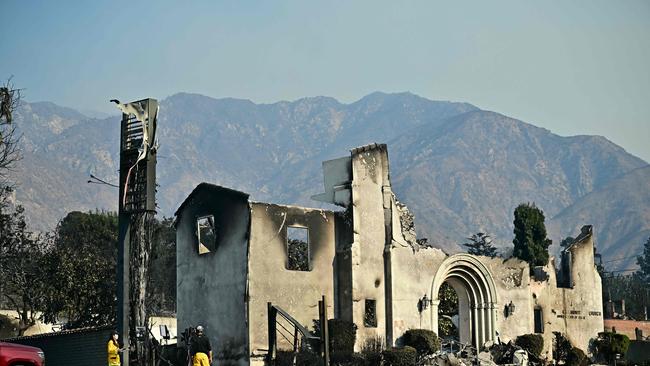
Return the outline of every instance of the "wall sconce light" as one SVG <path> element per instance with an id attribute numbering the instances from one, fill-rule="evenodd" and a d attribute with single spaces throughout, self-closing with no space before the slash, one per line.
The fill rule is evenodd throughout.
<path id="1" fill-rule="evenodd" d="M 426 294 L 418 301 L 418 308 L 420 312 L 421 312 L 425 310 L 431 305 L 432 305 L 432 299 L 429 299 Z"/>
<path id="2" fill-rule="evenodd" d="M 515 311 L 515 305 L 514 305 L 511 300 L 510 303 L 505 306 L 505 316 L 506 318 L 513 315 Z"/>

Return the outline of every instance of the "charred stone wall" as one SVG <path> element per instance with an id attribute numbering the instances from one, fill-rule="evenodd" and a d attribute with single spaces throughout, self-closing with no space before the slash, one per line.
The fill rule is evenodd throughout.
<path id="1" fill-rule="evenodd" d="M 239 192 L 207 184 L 200 184 L 190 195 L 178 211 L 176 220 L 177 238 L 177 293 L 178 325 L 179 333 L 191 326 L 203 325 L 207 336 L 210 338 L 217 363 L 221 364 L 220 360 L 243 365 L 247 364 L 248 346 L 246 297 L 247 293 L 248 235 L 250 218 L 248 202 L 248 196 Z M 198 245 L 197 220 L 203 217 L 213 217 L 215 230 L 215 244 L 208 253 Z"/>

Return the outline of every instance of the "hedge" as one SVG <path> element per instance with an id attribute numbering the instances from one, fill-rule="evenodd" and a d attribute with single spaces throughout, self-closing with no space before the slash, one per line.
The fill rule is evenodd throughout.
<path id="1" fill-rule="evenodd" d="M 413 347 L 417 352 L 418 356 L 423 356 L 432 354 L 440 349 L 440 342 L 437 336 L 433 331 L 424 329 L 410 329 L 405 332 L 403 336 L 403 342 L 405 346 Z"/>
<path id="2" fill-rule="evenodd" d="M 576 347 L 572 347 L 572 348 L 568 353 L 565 365 L 568 366 L 587 366 L 589 362 L 588 358 L 582 350 Z"/>
<path id="3" fill-rule="evenodd" d="M 339 355 L 341 357 L 348 357 L 354 353 L 354 347 L 356 340 L 356 335 L 357 327 L 354 323 L 339 319 L 329 319 L 328 322 L 329 337 L 330 353 Z M 320 335 L 321 329 L 319 320 L 314 320 L 314 335 Z"/>
<path id="4" fill-rule="evenodd" d="M 384 363 L 385 366 L 416 366 L 417 352 L 415 348 L 408 346 L 401 348 L 393 348 L 386 350 L 382 352 Z"/>
<path id="5" fill-rule="evenodd" d="M 516 337 L 515 344 L 519 346 L 523 349 L 532 354 L 538 357 L 540 357 L 544 347 L 544 340 L 542 336 L 538 334 L 527 334 Z"/>
<path id="6" fill-rule="evenodd" d="M 328 319 L 330 351 L 332 353 L 350 354 L 354 353 L 354 347 L 356 340 L 356 335 L 357 327 L 354 323 L 339 319 Z"/>

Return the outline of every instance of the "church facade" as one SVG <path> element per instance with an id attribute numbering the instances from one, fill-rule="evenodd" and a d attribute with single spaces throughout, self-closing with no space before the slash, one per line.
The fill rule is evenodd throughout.
<path id="1" fill-rule="evenodd" d="M 563 253 L 561 271 L 556 271 L 553 258 L 547 266 L 530 269 L 527 263 L 517 259 L 492 258 L 465 254 L 446 255 L 443 251 L 422 244 L 417 240 L 413 216 L 397 198 L 391 187 L 387 146 L 380 143 L 352 149 L 350 156 L 323 162 L 325 192 L 312 198 L 338 206 L 341 210 L 328 210 L 250 201 L 246 193 L 206 183 L 199 184 L 176 211 L 177 245 L 177 309 L 179 330 L 202 323 L 215 346 L 215 358 L 243 365 L 262 363 L 268 349 L 268 302 L 279 306 L 307 328 L 318 316 L 318 302 L 324 295 L 329 299 L 328 312 L 331 316 L 354 322 L 358 327 L 356 348 L 360 349 L 368 340 L 380 338 L 387 346 L 396 344 L 407 329 L 422 328 L 438 331 L 439 289 L 446 281 L 458 295 L 458 326 L 460 342 L 480 348 L 488 341 L 513 339 L 522 334 L 537 333 L 544 337 L 545 351 L 550 359 L 553 332 L 563 332 L 575 345 L 587 352 L 590 340 L 603 330 L 601 279 L 594 265 L 592 227 L 584 226 L 579 236 Z"/>

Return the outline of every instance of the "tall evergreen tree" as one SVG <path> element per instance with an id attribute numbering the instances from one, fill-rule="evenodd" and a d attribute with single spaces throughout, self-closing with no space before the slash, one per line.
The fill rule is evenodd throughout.
<path id="1" fill-rule="evenodd" d="M 650 284 L 650 236 L 644 245 L 643 255 L 637 257 L 637 264 L 639 265 L 639 269 L 636 273 L 636 275 L 639 279 L 647 284 Z"/>
<path id="2" fill-rule="evenodd" d="M 552 242 L 547 236 L 545 225 L 545 218 L 543 212 L 533 204 L 521 204 L 514 210 L 514 233 L 515 237 L 513 241 L 514 247 L 513 255 L 518 258 L 527 262 L 532 266 L 542 266 L 547 264 L 549 257 L 548 248 Z"/>
<path id="3" fill-rule="evenodd" d="M 496 247 L 493 246 L 491 237 L 485 233 L 480 232 L 475 234 L 468 238 L 469 242 L 462 244 L 468 248 L 468 253 L 474 255 L 478 255 L 492 257 L 496 257 Z"/>

